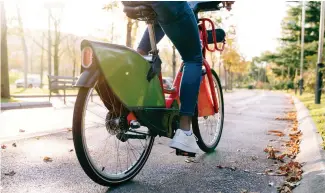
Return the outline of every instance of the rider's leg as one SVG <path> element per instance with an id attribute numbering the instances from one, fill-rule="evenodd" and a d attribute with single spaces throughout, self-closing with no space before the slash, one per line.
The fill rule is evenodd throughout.
<path id="1" fill-rule="evenodd" d="M 151 5 L 157 14 L 157 19 L 160 25 L 166 34 L 171 40 L 181 55 L 184 63 L 183 74 L 180 91 L 180 100 L 181 104 L 180 111 L 181 119 L 180 129 L 186 131 L 190 130 L 191 126 L 190 120 L 194 113 L 196 105 L 200 83 L 202 67 L 202 55 L 197 22 L 194 14 L 186 2 L 161 2 L 157 1 L 151 3 Z M 197 147 L 194 136 L 189 132 L 183 132 L 177 129 L 175 136 L 172 141 L 171 146 L 172 147 L 184 150 L 190 152 L 196 152 Z"/>

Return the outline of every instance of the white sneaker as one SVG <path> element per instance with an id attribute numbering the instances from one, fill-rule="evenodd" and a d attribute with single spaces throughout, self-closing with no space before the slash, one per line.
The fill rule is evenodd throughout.
<path id="1" fill-rule="evenodd" d="M 181 129 L 177 129 L 175 134 L 172 140 L 169 145 L 172 148 L 181 150 L 186 152 L 193 153 L 198 153 L 198 147 L 196 142 L 197 140 L 194 134 L 192 133 L 193 134 L 189 136 L 184 133 Z"/>

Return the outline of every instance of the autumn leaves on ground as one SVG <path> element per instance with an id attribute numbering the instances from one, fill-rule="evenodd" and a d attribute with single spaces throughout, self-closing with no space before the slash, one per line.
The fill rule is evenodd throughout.
<path id="1" fill-rule="evenodd" d="M 303 171 L 302 170 L 302 164 L 295 161 L 296 156 L 299 152 L 299 147 L 301 140 L 302 132 L 298 128 L 298 124 L 296 111 L 292 111 L 286 112 L 285 116 L 280 116 L 275 118 L 276 120 L 281 121 L 288 121 L 288 128 L 279 128 L 279 130 L 269 130 L 267 135 L 273 135 L 278 137 L 278 139 L 270 140 L 269 145 L 263 151 L 268 154 L 268 159 L 274 160 L 274 165 L 275 169 L 268 169 L 264 172 L 267 175 L 286 176 L 285 180 L 282 185 L 283 186 L 278 187 L 278 192 L 283 193 L 290 193 L 295 187 L 299 185 L 299 181 L 301 180 Z M 289 103 L 293 104 L 293 100 L 289 99 Z"/>

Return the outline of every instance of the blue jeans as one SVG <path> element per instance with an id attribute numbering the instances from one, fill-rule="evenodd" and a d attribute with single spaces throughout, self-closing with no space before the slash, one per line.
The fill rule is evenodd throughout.
<path id="1" fill-rule="evenodd" d="M 180 96 L 180 115 L 185 116 L 193 116 L 197 101 L 200 84 L 203 60 L 197 22 L 194 14 L 192 10 L 186 2 L 171 1 L 169 2 L 158 1 L 154 2 L 143 2 L 143 4 L 150 5 L 157 14 L 157 22 L 154 27 L 157 44 L 162 39 L 165 34 L 168 36 L 180 54 L 184 63 L 182 81 L 181 79 Z M 151 49 L 148 31 L 148 28 L 144 34 L 138 47 L 138 48 L 146 53 L 148 53 Z"/>

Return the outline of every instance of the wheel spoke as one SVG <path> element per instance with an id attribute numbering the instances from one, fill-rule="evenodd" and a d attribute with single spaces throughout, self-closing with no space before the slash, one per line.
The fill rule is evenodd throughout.
<path id="1" fill-rule="evenodd" d="M 95 175 L 100 174 L 102 179 L 108 182 L 113 179 L 121 179 L 122 180 L 129 178 L 125 176 L 135 175 L 141 170 L 135 169 L 143 166 L 143 161 L 146 161 L 147 156 L 151 150 L 154 138 L 150 136 L 148 131 L 141 129 L 137 131 L 122 127 L 126 118 L 127 114 L 125 114 L 123 108 L 115 108 L 114 105 L 116 101 L 115 97 L 106 97 L 104 100 L 102 96 L 107 96 L 102 92 L 108 92 L 108 88 L 103 89 L 98 91 L 98 97 L 94 98 L 94 102 L 90 102 L 90 95 L 91 91 L 87 91 L 87 95 L 84 100 L 85 105 L 78 105 L 83 107 L 82 114 L 80 120 L 82 120 L 81 129 L 82 149 L 83 147 L 84 154 L 89 162 L 88 169 L 93 170 Z M 110 125 L 106 125 L 106 121 L 114 117 L 114 119 L 120 119 L 116 126 Z M 117 136 L 119 133 L 129 133 L 130 139 Z M 113 117 L 106 114 L 112 113 L 106 107 L 112 108 L 115 113 Z M 115 112 L 117 109 L 119 109 L 119 112 Z M 135 136 L 140 134 L 140 137 Z M 84 169 L 84 164 L 82 164 L 82 165 Z"/>
<path id="2" fill-rule="evenodd" d="M 221 88 L 217 82 L 218 80 L 213 75 L 213 79 L 216 96 L 218 103 L 218 113 L 215 114 L 207 117 L 207 118 L 200 117 L 198 120 L 199 127 L 199 131 L 201 135 L 201 139 L 204 144 L 208 147 L 212 147 L 216 146 L 220 138 L 221 133 L 222 129 L 222 123 L 221 123 L 223 120 L 221 116 L 223 116 L 222 100 L 221 91 L 222 93 Z"/>

